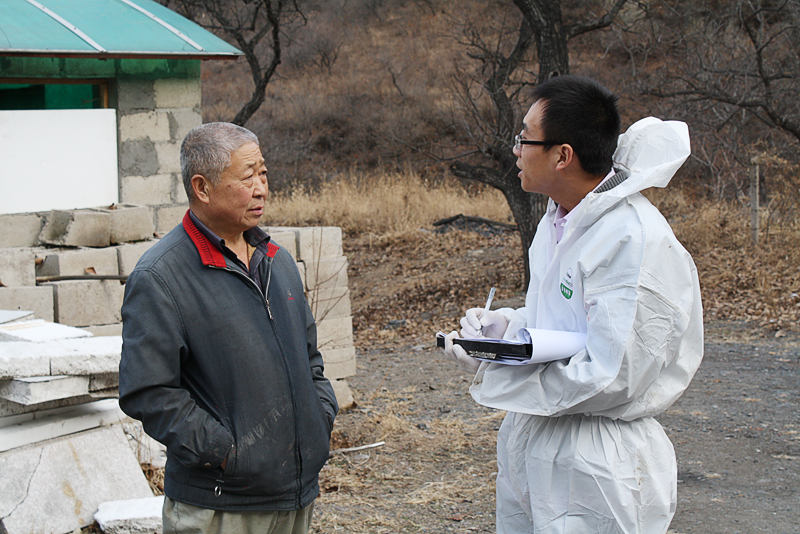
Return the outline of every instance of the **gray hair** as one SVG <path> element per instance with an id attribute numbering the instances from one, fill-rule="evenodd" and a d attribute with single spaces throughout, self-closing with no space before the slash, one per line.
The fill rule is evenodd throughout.
<path id="1" fill-rule="evenodd" d="M 218 185 L 222 172 L 230 165 L 232 153 L 250 142 L 259 145 L 258 137 L 249 130 L 235 124 L 223 122 L 214 122 L 200 125 L 189 131 L 182 142 L 180 150 L 180 159 L 182 178 L 185 189 L 190 202 L 194 201 L 194 194 L 191 182 L 193 176 L 200 175 L 209 180 L 212 185 Z"/>

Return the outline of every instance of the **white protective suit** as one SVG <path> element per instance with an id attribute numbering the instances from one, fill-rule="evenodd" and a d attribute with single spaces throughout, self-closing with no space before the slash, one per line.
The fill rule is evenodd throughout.
<path id="1" fill-rule="evenodd" d="M 654 416 L 669 407 L 685 390 L 701 362 L 703 351 L 702 307 L 697 272 L 690 255 L 678 241 L 664 217 L 639 192 L 647 187 L 665 187 L 690 153 L 688 130 L 683 122 L 665 122 L 651 117 L 638 122 L 619 138 L 613 166 L 622 172 L 585 197 L 575 208 L 557 245 L 553 223 L 557 207 L 551 199 L 529 251 L 531 278 L 524 308 L 499 310 L 510 320 L 504 337 L 511 338 L 523 327 L 587 333 L 586 348 L 566 360 L 521 367 L 482 362 L 469 392 L 480 405 L 508 411 L 498 435 L 497 533 L 665 533 L 675 512 L 677 496 L 677 468 L 673 446 Z"/>

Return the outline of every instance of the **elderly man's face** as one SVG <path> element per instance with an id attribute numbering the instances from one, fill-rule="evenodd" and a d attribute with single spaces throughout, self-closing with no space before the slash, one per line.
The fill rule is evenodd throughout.
<path id="1" fill-rule="evenodd" d="M 268 194 L 267 169 L 259 147 L 254 143 L 247 143 L 232 153 L 230 165 L 223 172 L 216 187 L 209 185 L 209 213 L 218 234 L 223 238 L 233 236 L 258 225 L 264 210 L 264 204 Z"/>

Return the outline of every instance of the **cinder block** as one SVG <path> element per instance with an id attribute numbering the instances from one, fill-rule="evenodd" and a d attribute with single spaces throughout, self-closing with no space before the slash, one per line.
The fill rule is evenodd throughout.
<path id="1" fill-rule="evenodd" d="M 176 173 L 173 180 L 173 185 L 172 202 L 178 204 L 188 204 L 189 202 L 185 187 L 183 183 L 181 175 Z"/>
<path id="2" fill-rule="evenodd" d="M 350 409 L 356 406 L 352 393 L 346 381 L 342 379 L 334 379 L 330 381 L 334 391 L 340 410 L 345 410 Z"/>
<path id="3" fill-rule="evenodd" d="M 165 496 L 161 496 L 105 502 L 100 504 L 94 516 L 103 533 L 108 534 L 162 533 L 162 510 Z"/>
<path id="4" fill-rule="evenodd" d="M 320 349 L 331 349 L 349 347 L 354 345 L 352 318 L 351 316 L 336 318 L 327 318 L 317 322 L 317 344 Z"/>
<path id="5" fill-rule="evenodd" d="M 183 78 L 160 78 L 155 80 L 154 84 L 155 98 L 155 107 L 160 109 L 169 108 L 194 108 L 201 104 L 201 91 L 199 79 Z M 202 124 L 198 121 L 196 125 Z"/>
<path id="6" fill-rule="evenodd" d="M 120 427 L 117 425 L 84 432 L 35 445 L 8 451 L 0 455 L 0 468 L 4 482 L 0 488 L 0 516 L 2 520 L 2 531 L 8 534 L 25 534 L 33 532 L 65 533 L 91 525 L 100 502 L 153 496 L 144 474 L 132 454 Z"/>
<path id="7" fill-rule="evenodd" d="M 268 233 L 273 241 L 281 247 L 286 249 L 292 257 L 293 259 L 297 260 L 297 253 L 296 236 L 294 232 L 288 231 L 273 231 Z M 264 228 L 265 232 L 268 229 Z"/>
<path id="8" fill-rule="evenodd" d="M 155 151 L 157 155 L 158 167 L 156 173 L 160 174 L 169 173 L 181 173 L 179 152 L 180 148 L 180 144 L 175 142 L 155 142 L 154 144 Z"/>
<path id="9" fill-rule="evenodd" d="M 11 310 L 23 310 L 32 311 L 35 317 L 48 321 L 54 321 L 54 297 L 52 287 L 40 286 L 32 286 L 28 287 L 18 287 L 10 288 L 0 287 L 0 309 Z"/>
<path id="10" fill-rule="evenodd" d="M 324 375 L 329 379 L 337 379 L 344 378 L 355 375 L 356 371 L 356 354 L 354 346 L 345 348 L 321 350 L 323 357 L 325 369 Z"/>
<path id="11" fill-rule="evenodd" d="M 326 258 L 322 257 L 310 260 L 306 260 L 302 262 L 305 267 L 305 282 L 307 290 L 322 289 L 331 289 L 337 287 L 347 287 L 348 283 L 347 270 L 347 258 L 343 256 L 332 258 Z"/>
<path id="12" fill-rule="evenodd" d="M 155 239 L 132 244 L 126 244 L 116 247 L 120 275 L 129 275 L 143 254 L 159 241 Z"/>
<path id="13" fill-rule="evenodd" d="M 121 315 L 120 310 L 124 293 L 124 286 L 117 280 L 70 280 L 43 284 L 39 287 L 51 286 L 53 288 L 55 321 L 64 324 L 80 327 L 84 326 L 113 324 L 121 321 Z"/>
<path id="14" fill-rule="evenodd" d="M 39 242 L 39 236 L 41 232 L 43 223 L 43 217 L 37 214 L 17 214 L 13 215 L 0 215 L 0 228 L 2 228 L 2 232 L 0 232 L 0 248 L 11 247 L 28 247 L 37 245 Z"/>
<path id="15" fill-rule="evenodd" d="M 119 134 L 121 139 L 130 139 L 149 138 L 154 141 L 170 141 L 170 126 L 168 118 L 165 114 L 152 111 L 138 113 L 126 114 L 119 116 Z"/>
<path id="16" fill-rule="evenodd" d="M 130 203 L 153 206 L 166 204 L 170 204 L 172 200 L 173 178 L 173 174 L 155 174 L 146 177 L 140 176 L 124 176 L 120 178 L 121 185 L 120 192 L 120 197 L 123 202 Z"/>
<path id="17" fill-rule="evenodd" d="M 202 116 L 198 109 L 193 105 L 180 108 L 176 107 L 166 112 L 170 119 L 170 134 L 173 141 L 180 143 L 191 129 L 202 124 Z"/>
<path id="18" fill-rule="evenodd" d="M 171 231 L 176 226 L 181 223 L 188 209 L 188 205 L 176 205 L 174 206 L 160 207 L 156 209 L 156 232 L 160 237 Z"/>
<path id="19" fill-rule="evenodd" d="M 52 210 L 40 237 L 40 241 L 45 244 L 68 246 L 106 247 L 110 245 L 111 223 L 109 213 L 88 209 L 86 210 Z"/>
<path id="20" fill-rule="evenodd" d="M 324 320 L 352 316 L 349 289 L 346 287 L 334 287 L 336 288 L 308 290 L 306 296 L 315 319 L 318 323 Z"/>
<path id="21" fill-rule="evenodd" d="M 158 156 L 155 143 L 147 137 L 133 140 L 121 139 L 118 157 L 119 157 L 120 173 L 124 176 L 130 175 L 141 176 L 148 176 L 160 173 L 159 169 Z"/>
<path id="22" fill-rule="evenodd" d="M 64 375 L 58 376 L 44 376 L 17 378 L 9 380 L 0 381 L 0 397 L 10 401 L 25 405 L 32 405 L 55 400 L 86 395 L 89 391 L 89 376 L 72 377 Z"/>
<path id="23" fill-rule="evenodd" d="M 154 81 L 142 78 L 135 78 L 119 77 L 117 81 L 118 107 L 121 114 L 139 111 L 147 111 L 156 108 L 155 100 Z M 135 66 L 140 62 L 129 62 L 125 61 L 120 63 L 123 68 Z"/>
<path id="24" fill-rule="evenodd" d="M 96 208 L 97 211 L 108 213 L 110 217 L 111 223 L 110 240 L 112 244 L 116 244 L 141 241 L 152 238 L 154 230 L 153 217 L 153 213 L 150 207 L 131 204 L 119 204 L 111 208 Z"/>
<path id="25" fill-rule="evenodd" d="M 119 271 L 118 260 L 116 250 L 112 248 L 98 248 L 81 247 L 69 249 L 51 249 L 39 254 L 38 259 L 40 260 L 36 266 L 36 276 L 57 276 L 90 274 L 107 275 L 117 275 Z"/>
<path id="26" fill-rule="evenodd" d="M 33 249 L 27 248 L 0 248 L 0 287 L 35 286 L 36 282 L 35 277 L 35 255 Z"/>
<path id="27" fill-rule="evenodd" d="M 293 227 L 268 227 L 268 232 L 291 231 L 295 233 L 297 246 L 297 255 L 296 259 L 299 261 L 306 261 L 313 260 L 317 258 L 327 258 L 343 256 L 342 239 L 342 232 L 340 227 L 305 227 L 301 228 Z"/>

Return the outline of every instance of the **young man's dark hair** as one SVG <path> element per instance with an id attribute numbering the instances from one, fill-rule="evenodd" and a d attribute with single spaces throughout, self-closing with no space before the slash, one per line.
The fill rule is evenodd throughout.
<path id="1" fill-rule="evenodd" d="M 541 125 L 547 141 L 571 145 L 578 157 L 584 171 L 594 175 L 604 175 L 612 168 L 612 158 L 617 145 L 621 122 L 617 106 L 617 96 L 595 81 L 581 76 L 565 75 L 553 78 L 536 86 L 532 94 L 534 101 L 541 100 L 545 103 Z M 543 149 L 548 150 L 553 147 L 547 146 Z"/>

